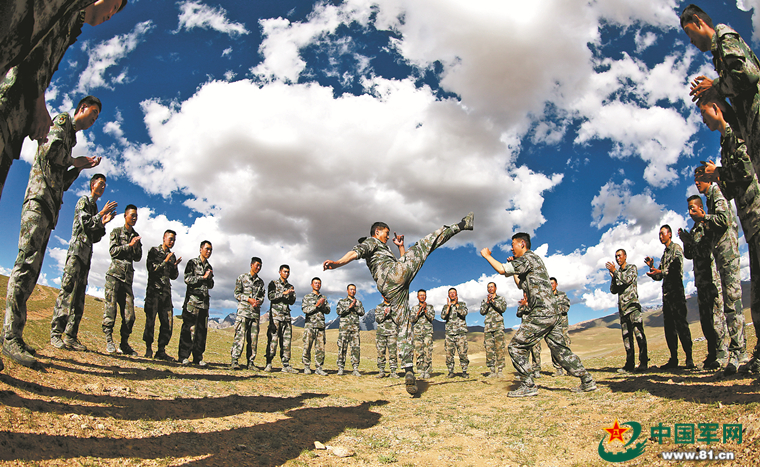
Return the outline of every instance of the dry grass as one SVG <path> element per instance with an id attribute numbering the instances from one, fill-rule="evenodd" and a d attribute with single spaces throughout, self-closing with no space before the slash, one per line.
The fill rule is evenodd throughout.
<path id="1" fill-rule="evenodd" d="M 756 377 L 717 378 L 713 372 L 653 372 L 641 375 L 619 375 L 614 371 L 624 363 L 619 330 L 603 323 L 572 334 L 572 346 L 598 381 L 598 392 L 578 395 L 568 391 L 579 383 L 574 377 L 550 378 L 551 360 L 544 345 L 544 377 L 538 380 L 540 395 L 526 400 L 507 399 L 506 392 L 516 386 L 509 363 L 505 380 L 487 379 L 481 334 L 470 334 L 471 378 L 446 379 L 442 340 L 435 341 L 434 378 L 421 384 L 421 396 L 412 398 L 405 394 L 402 380 L 376 379 L 374 332 L 362 332 L 362 377 L 335 376 L 337 330 L 328 331 L 327 377 L 228 370 L 231 330 L 210 330 L 206 359 L 213 364 L 210 369 L 187 368 L 141 358 L 117 358 L 106 355 L 100 325 L 102 302 L 88 297 L 80 338 L 93 351 L 85 353 L 56 351 L 48 344 L 51 309 L 57 290 L 39 287 L 30 301 L 26 340 L 38 348 L 45 370 L 36 372 L 8 361 L 0 377 L 0 461 L 5 465 L 175 465 L 189 463 L 203 465 L 471 465 L 476 466 L 533 465 L 538 466 L 605 465 L 596 452 L 600 441 L 615 420 L 641 422 L 645 435 L 657 423 L 741 423 L 745 428 L 743 444 L 679 445 L 650 442 L 646 452 L 629 465 L 672 465 L 657 458 L 663 450 L 705 448 L 734 451 L 738 460 L 721 465 L 757 465 L 760 458 L 759 390 Z M 667 357 L 661 328 L 648 327 L 652 363 L 663 364 Z M 343 459 L 314 449 L 314 441 L 353 449 L 355 456 Z M 294 330 L 292 363 L 300 369 L 301 329 Z M 144 318 L 140 309 L 131 344 L 139 351 Z M 705 355 L 705 342 L 695 343 L 695 359 Z M 176 356 L 179 321 L 169 352 Z M 256 363 L 263 364 L 263 331 Z M 754 332 L 748 326 L 749 347 L 755 344 Z M 698 324 L 693 324 L 693 336 L 702 336 Z M 6 296 L 2 279 L 0 297 Z"/>

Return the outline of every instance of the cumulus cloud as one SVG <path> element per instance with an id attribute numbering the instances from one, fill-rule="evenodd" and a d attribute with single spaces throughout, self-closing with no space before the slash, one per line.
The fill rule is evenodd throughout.
<path id="1" fill-rule="evenodd" d="M 639 31 L 637 31 L 634 39 L 636 46 L 636 52 L 637 54 L 642 52 L 651 46 L 655 44 L 658 38 L 656 34 L 650 31 L 643 34 Z"/>
<path id="2" fill-rule="evenodd" d="M 748 11 L 752 10 L 752 19 L 753 29 L 752 42 L 756 44 L 760 43 L 760 0 L 736 0 L 737 9 L 738 8 L 744 11 Z M 711 15 L 716 23 L 721 23 L 719 17 L 714 17 Z"/>
<path id="3" fill-rule="evenodd" d="M 180 13 L 179 18 L 179 24 L 175 33 L 184 30 L 188 31 L 194 28 L 210 29 L 227 34 L 234 37 L 236 36 L 250 34 L 244 24 L 230 21 L 227 17 L 227 12 L 224 8 L 220 7 L 213 8 L 198 1 L 187 0 L 179 4 Z"/>

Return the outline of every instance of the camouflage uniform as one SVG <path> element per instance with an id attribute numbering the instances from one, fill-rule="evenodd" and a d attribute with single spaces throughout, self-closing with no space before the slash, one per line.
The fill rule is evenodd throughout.
<path id="1" fill-rule="evenodd" d="M 0 49 L 0 66 L 4 71 L 0 72 L 0 196 L 12 162 L 20 157 L 21 147 L 31 128 L 33 113 L 38 97 L 43 95 L 67 48 L 76 41 L 84 22 L 84 13 L 71 9 L 61 10 L 61 16 L 47 24 L 48 16 L 53 13 L 48 3 L 62 3 L 36 0 L 34 9 L 21 21 L 33 21 L 40 20 L 40 24 L 24 23 L 22 28 L 14 30 L 5 39 L 13 40 L 27 32 L 33 35 L 27 39 L 39 41 L 33 51 L 30 44 L 8 44 L 3 40 Z M 3 4 L 18 3 L 18 0 L 3 0 Z M 15 21 L 19 18 L 8 19 L 0 17 L 0 22 L 6 20 Z M 3 64 L 7 59 L 10 66 L 6 68 Z"/>
<path id="2" fill-rule="evenodd" d="M 76 205 L 71 237 L 61 282 L 61 288 L 56 301 L 51 326 L 51 338 L 61 338 L 64 333 L 67 342 L 76 341 L 85 303 L 85 295 L 89 270 L 91 262 L 93 244 L 99 242 L 105 234 L 106 230 L 95 202 L 91 195 L 85 195 L 80 198 Z"/>
<path id="3" fill-rule="evenodd" d="M 240 275 L 237 279 L 233 295 L 238 302 L 235 324 L 235 332 L 231 352 L 231 359 L 233 363 L 237 363 L 247 343 L 246 360 L 248 368 L 253 369 L 257 352 L 260 312 L 260 304 L 255 307 L 248 302 L 248 298 L 258 300 L 262 303 L 265 297 L 265 285 L 262 279 L 257 274 L 253 276 L 249 272 Z"/>
<path id="4" fill-rule="evenodd" d="M 480 314 L 484 316 L 484 344 L 486 352 L 486 363 L 492 374 L 502 372 L 504 365 L 505 339 L 504 332 L 504 321 L 503 314 L 506 310 L 507 306 L 506 300 L 499 295 L 495 295 L 490 303 L 485 298 L 481 303 Z"/>
<path id="5" fill-rule="evenodd" d="M 530 360 L 532 361 L 531 370 L 532 374 L 540 373 L 541 369 L 541 342 L 539 339 L 534 346 L 530 350 Z M 527 305 L 519 305 L 517 309 L 517 318 L 524 318 L 527 314 L 529 310 Z"/>
<path id="6" fill-rule="evenodd" d="M 351 362 L 354 370 L 358 370 L 360 362 L 360 336 L 359 317 L 364 316 L 365 311 L 361 302 L 357 299 L 355 307 L 350 307 L 353 298 L 347 297 L 338 301 L 336 310 L 340 318 L 340 324 L 338 340 L 338 353 L 337 364 L 338 368 L 343 368 L 345 364 L 346 354 L 350 343 L 351 348 Z"/>
<path id="7" fill-rule="evenodd" d="M 660 273 L 650 276 L 653 280 L 662 281 L 664 331 L 668 347 L 670 351 L 670 360 L 674 362 L 678 361 L 678 340 L 680 340 L 686 356 L 687 364 L 692 361 L 692 342 L 690 330 L 687 319 L 687 312 L 683 282 L 683 266 L 684 258 L 681 246 L 672 241 L 665 249 L 660 264 Z"/>
<path id="8" fill-rule="evenodd" d="M 746 354 L 746 343 L 744 333 L 744 322 L 742 300 L 740 265 L 740 256 L 738 248 L 738 231 L 735 217 L 727 201 L 722 194 L 718 185 L 712 184 L 706 194 L 708 213 L 705 220 L 710 225 L 719 225 L 726 224 L 726 230 L 722 237 L 714 237 L 712 251 L 716 267 L 720 277 L 724 310 L 724 314 L 720 314 L 723 321 L 714 323 L 719 333 L 718 337 L 724 339 L 729 338 L 728 350 L 733 358 L 739 359 L 740 355 Z"/>
<path id="9" fill-rule="evenodd" d="M 103 332 L 110 337 L 113 332 L 116 318 L 117 306 L 120 310 L 122 322 L 120 333 L 122 350 L 126 350 L 135 319 L 134 306 L 134 295 L 132 287 L 134 271 L 133 262 L 140 261 L 142 254 L 142 246 L 139 240 L 133 246 L 129 245 L 133 238 L 140 235 L 133 229 L 127 229 L 124 225 L 113 229 L 110 234 L 110 241 L 109 252 L 112 259 L 110 266 L 106 274 L 105 289 L 105 302 L 102 326 Z"/>
<path id="10" fill-rule="evenodd" d="M 166 257 L 172 252 L 161 244 L 150 249 L 147 256 L 146 263 L 148 278 L 146 290 L 144 310 L 146 315 L 146 322 L 143 337 L 144 341 L 149 348 L 154 341 L 155 318 L 158 317 L 160 325 L 158 340 L 159 351 L 164 350 L 169 343 L 173 332 L 173 308 L 171 290 L 171 280 L 178 279 L 178 268 L 173 257 L 167 262 Z"/>
<path id="11" fill-rule="evenodd" d="M 26 321 L 26 302 L 33 291 L 38 279 L 50 234 L 56 225 L 64 193 L 78 177 L 80 170 L 72 166 L 71 150 L 76 145 L 76 133 L 72 119 L 68 114 L 64 113 L 55 117 L 46 143 L 39 146 L 30 173 L 22 211 L 18 246 L 19 252 L 7 284 L 6 311 L 4 325 L 5 345 L 9 346 L 9 341 L 19 344 L 23 344 L 23 331 Z"/>
<path id="12" fill-rule="evenodd" d="M 290 309 L 290 305 L 294 304 L 297 296 L 294 292 L 286 296 L 282 294 L 288 289 L 295 289 L 288 281 L 283 282 L 281 278 L 271 281 L 268 285 L 268 298 L 270 301 L 269 321 L 267 331 L 267 345 L 266 362 L 269 366 L 277 352 L 278 340 L 280 347 L 280 355 L 283 367 L 290 367 L 289 362 L 291 354 L 291 345 L 292 333 Z"/>
<path id="13" fill-rule="evenodd" d="M 685 258 L 693 260 L 695 281 L 697 292 L 701 326 L 707 343 L 708 351 L 705 364 L 717 361 L 722 362 L 727 358 L 725 323 L 723 312 L 723 299 L 721 293 L 721 284 L 712 255 L 712 246 L 715 237 L 721 237 L 726 229 L 717 230 L 705 220 L 695 223 L 688 235 L 683 235 Z"/>
<path id="14" fill-rule="evenodd" d="M 209 313 L 209 290 L 214 287 L 213 269 L 209 262 L 199 256 L 188 261 L 184 273 L 184 281 L 187 286 L 185 301 L 182 316 L 183 322 L 180 333 L 178 356 L 180 362 L 192 356 L 195 363 L 203 362 L 203 353 L 205 352 Z M 207 271 L 212 271 L 207 279 L 203 277 Z"/>
<path id="15" fill-rule="evenodd" d="M 567 346 L 571 344 L 568 332 L 569 325 L 568 316 L 570 305 L 570 301 L 566 293 L 558 290 L 554 290 L 553 293 L 555 300 L 555 308 L 560 319 L 559 323 Z M 552 355 L 552 363 L 555 369 L 555 370 L 561 371 L 561 366 L 557 360 L 556 356 Z"/>
<path id="16" fill-rule="evenodd" d="M 637 283 L 638 274 L 636 265 L 626 264 L 625 266 L 615 270 L 612 274 L 610 288 L 610 293 L 618 295 L 618 309 L 623 341 L 626 354 L 626 362 L 624 368 L 633 371 L 635 363 L 635 353 L 634 336 L 639 348 L 639 366 L 645 369 L 648 365 L 648 359 L 647 342 L 643 325 L 641 305 L 638 298 Z"/>
<path id="17" fill-rule="evenodd" d="M 419 304 L 411 308 L 411 315 L 413 323 L 413 331 L 415 350 L 417 354 L 417 370 L 428 377 L 432 369 L 433 333 L 433 327 L 432 323 L 435 318 L 435 312 L 432 305 L 426 304 L 426 308 L 421 313 Z"/>
<path id="18" fill-rule="evenodd" d="M 306 368 L 309 368 L 311 363 L 311 354 L 312 344 L 314 347 L 316 368 L 321 368 L 324 363 L 325 355 L 326 336 L 325 329 L 325 315 L 331 312 L 330 306 L 325 295 L 314 293 L 313 291 L 302 298 L 302 310 L 306 318 L 304 327 L 303 338 L 303 351 L 302 362 Z M 316 306 L 321 297 L 325 299 L 324 303 L 320 306 Z M 284 357 L 283 359 L 283 365 L 286 365 Z M 339 368 L 343 368 L 339 362 Z"/>
<path id="19" fill-rule="evenodd" d="M 392 318 L 393 311 L 391 306 L 386 303 L 377 306 L 374 311 L 375 319 L 378 324 L 376 331 L 377 366 L 382 375 L 386 362 L 386 349 L 390 363 L 390 370 L 391 374 L 395 374 L 398 366 L 398 349 L 397 345 L 398 339 L 398 328 Z"/>
<path id="20" fill-rule="evenodd" d="M 537 342 L 545 338 L 552 354 L 556 356 L 562 368 L 572 375 L 581 378 L 584 384 L 589 384 L 593 380 L 582 364 L 579 358 L 570 350 L 565 341 L 554 304 L 554 298 L 548 275 L 542 259 L 529 249 L 525 254 L 504 265 L 508 275 L 513 274 L 518 276 L 520 289 L 527 295 L 529 312 L 523 316 L 522 324 L 508 346 L 508 350 L 514 366 L 526 387 L 535 387 L 531 370 L 528 364 L 528 353 Z"/>
<path id="21" fill-rule="evenodd" d="M 719 175 L 719 187 L 726 198 L 735 200 L 737 211 L 749 250 L 751 285 L 751 314 L 753 319 L 756 335 L 760 335 L 760 234 L 760 185 L 757 180 L 753 166 L 747 154 L 745 143 L 738 136 L 728 124 L 725 133 L 721 138 L 721 166 L 716 170 Z M 745 350 L 746 344 L 744 332 L 744 317 L 743 313 L 733 313 L 735 320 L 731 322 L 731 313 L 726 314 L 731 343 L 729 348 L 732 353 L 735 345 Z M 755 354 L 760 353 L 760 346 L 756 346 Z"/>
<path id="22" fill-rule="evenodd" d="M 446 322 L 445 331 L 445 340 L 446 362 L 449 374 L 453 374 L 455 362 L 454 358 L 457 351 L 460 364 L 463 373 L 466 374 L 469 366 L 466 316 L 469 312 L 465 302 L 459 300 L 453 307 L 447 304 L 443 306 L 441 313 L 441 318 Z"/>
<path id="23" fill-rule="evenodd" d="M 461 230 L 458 224 L 445 226 L 426 236 L 407 249 L 403 257 L 397 259 L 386 244 L 373 237 L 366 238 L 353 248 L 360 258 L 364 258 L 380 293 L 389 302 L 393 310 L 392 318 L 399 328 L 398 344 L 402 367 L 411 371 L 413 367 L 414 346 L 413 339 L 413 325 L 408 304 L 409 298 L 409 286 L 431 252 L 442 245 Z"/>

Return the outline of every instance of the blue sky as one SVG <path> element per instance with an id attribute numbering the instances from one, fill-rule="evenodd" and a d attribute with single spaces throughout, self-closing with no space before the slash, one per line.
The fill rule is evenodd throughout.
<path id="1" fill-rule="evenodd" d="M 367 309 L 381 301 L 364 262 L 322 273 L 321 261 L 341 257 L 376 220 L 384 220 L 411 243 L 443 224 L 456 222 L 470 210 L 476 213 L 476 231 L 463 233 L 430 257 L 411 287 L 429 289 L 428 298 L 439 313 L 448 287 L 455 286 L 470 307 L 469 325 L 482 324 L 478 306 L 491 279 L 508 299 L 507 326 L 519 323 L 513 314 L 519 295 L 512 280 L 497 276 L 477 251 L 488 245 L 499 260 L 508 258 L 511 234 L 520 230 L 534 234 L 533 245 L 571 299 L 571 324 L 616 311 L 604 263 L 622 246 L 639 269 L 641 302 L 649 306 L 660 304 L 660 285 L 644 276 L 643 256 L 661 256 L 658 226 L 687 227 L 686 196 L 695 193 L 690 172 L 701 160 L 718 157 L 719 137 L 705 128 L 688 95 L 688 81 L 699 74 L 714 75 L 709 57 L 690 45 L 677 20 L 684 3 L 671 0 L 539 1 L 365 0 L 322 2 L 294 1 L 134 1 L 101 27 L 86 26 L 78 42 L 69 49 L 46 95 L 51 114 L 70 110 L 86 94 L 98 95 L 105 105 L 96 126 L 80 135 L 74 154 L 97 154 L 105 158 L 97 170 L 109 176 L 105 199 L 138 206 L 144 250 L 159 243 L 165 228 L 179 232 L 175 249 L 186 260 L 196 256 L 201 239 L 213 241 L 216 286 L 211 293 L 213 314 L 220 317 L 234 310 L 233 284 L 253 255 L 263 257 L 262 279 L 275 279 L 279 264 L 289 263 L 299 298 L 310 291 L 309 280 L 319 274 L 332 304 L 345 295 L 345 285 L 354 281 Z M 0 238 L 9 246 L 0 251 L 0 272 L 9 273 L 15 259 L 21 204 L 35 145 L 28 140 L 10 173 L 0 203 Z M 40 283 L 59 286 L 77 197 L 86 192 L 90 170 L 66 194 L 57 228 L 51 237 Z M 715 21 L 731 24 L 750 44 L 757 47 L 757 0 L 702 2 Z M 88 292 L 101 297 L 109 260 L 106 240 L 96 245 Z M 142 305 L 146 278 L 144 260 L 136 265 L 135 294 Z M 174 305 L 180 306 L 186 286 L 179 280 L 174 282 Z M 690 263 L 685 278 L 687 290 L 694 290 Z M 124 223 L 121 215 L 108 225 L 109 229 Z M 748 278 L 746 250 L 742 273 Z"/>

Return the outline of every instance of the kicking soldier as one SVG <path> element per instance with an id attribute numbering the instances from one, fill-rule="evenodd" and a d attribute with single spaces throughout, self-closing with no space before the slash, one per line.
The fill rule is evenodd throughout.
<path id="1" fill-rule="evenodd" d="M 467 329 L 466 316 L 469 312 L 465 302 L 459 301 L 456 289 L 451 287 L 448 292 L 447 304 L 442 308 L 441 317 L 446 323 L 445 330 L 445 340 L 446 362 L 448 370 L 448 378 L 454 378 L 455 353 L 457 351 L 463 379 L 469 377 L 467 372 L 469 363 L 468 354 Z"/>
<path id="2" fill-rule="evenodd" d="M 504 298 L 496 294 L 497 287 L 494 282 L 488 282 L 487 287 L 488 296 L 481 303 L 480 314 L 484 316 L 484 345 L 486 352 L 486 362 L 490 372 L 488 377 L 503 377 L 502 373 L 505 363 L 504 358 L 505 346 L 504 323 L 503 313 L 507 310 L 507 303 Z"/>
<path id="3" fill-rule="evenodd" d="M 254 362 L 257 353 L 260 313 L 260 307 L 265 297 L 265 284 L 258 274 L 261 269 L 262 261 L 260 257 L 251 257 L 250 271 L 241 275 L 237 278 L 234 294 L 235 298 L 238 302 L 235 325 L 235 332 L 231 352 L 231 369 L 235 370 L 240 369 L 239 360 L 245 346 L 246 350 L 246 365 L 249 370 L 256 369 Z"/>
<path id="4" fill-rule="evenodd" d="M 270 302 L 269 321 L 267 331 L 267 341 L 266 364 L 264 371 L 271 372 L 272 368 L 271 363 L 277 351 L 277 347 L 279 342 L 281 360 L 283 367 L 282 372 L 297 373 L 290 365 L 292 330 L 290 308 L 295 302 L 296 296 L 294 288 L 287 280 L 290 274 L 290 269 L 288 265 L 281 265 L 279 269 L 280 278 L 272 281 L 268 284 L 268 298 Z"/>
<path id="5" fill-rule="evenodd" d="M 330 306 L 325 296 L 320 293 L 321 287 L 321 278 L 315 277 L 311 280 L 312 292 L 304 296 L 302 300 L 302 310 L 305 316 L 306 321 L 304 326 L 303 341 L 303 352 L 302 361 L 304 365 L 304 374 L 311 374 L 311 350 L 313 345 L 315 352 L 315 373 L 321 376 L 325 376 L 328 374 L 322 368 L 324 364 L 326 340 L 325 321 L 325 315 L 330 313 Z M 292 372 L 287 369 L 292 367 L 286 367 L 284 362 L 282 372 Z M 338 375 L 343 375 L 343 367 L 339 365 Z M 354 372 L 358 377 L 358 370 Z"/>
<path id="6" fill-rule="evenodd" d="M 432 323 L 435 318 L 435 312 L 433 306 L 426 303 L 426 290 L 420 289 L 417 294 L 418 304 L 411 308 L 411 314 L 414 325 L 413 330 L 415 351 L 417 354 L 417 369 L 420 373 L 420 379 L 429 379 L 432 369 L 433 335 L 433 327 Z"/>
<path id="7" fill-rule="evenodd" d="M 57 298 L 51 323 L 51 344 L 54 348 L 86 352 L 87 348 L 78 339 L 78 331 L 84 310 L 86 289 L 92 254 L 93 244 L 99 242 L 106 233 L 105 225 L 112 220 L 117 203 L 112 201 L 107 202 L 103 209 L 98 213 L 97 201 L 103 194 L 106 187 L 106 177 L 102 174 L 94 174 L 90 181 L 90 195 L 83 195 L 76 204 L 72 233 L 61 283 L 61 288 Z"/>
<path id="8" fill-rule="evenodd" d="M 170 341 L 173 331 L 173 307 L 171 295 L 171 280 L 178 279 L 178 265 L 183 261 L 181 257 L 177 258 L 171 250 L 174 246 L 176 239 L 176 232 L 172 230 L 166 230 L 163 235 L 162 244 L 151 248 L 148 253 L 146 263 L 148 278 L 146 290 L 144 310 L 146 315 L 146 322 L 143 337 L 146 347 L 145 358 L 155 357 L 151 346 L 154 340 L 155 321 L 157 316 L 160 324 L 158 340 L 158 349 L 155 355 L 156 359 L 168 361 L 175 360 L 167 354 L 165 350 Z"/>
<path id="9" fill-rule="evenodd" d="M 345 366 L 346 354 L 350 344 L 351 349 L 351 361 L 353 368 L 353 374 L 359 377 L 360 351 L 360 333 L 359 318 L 365 314 L 363 304 L 355 298 L 356 290 L 356 286 L 350 283 L 347 287 L 347 297 L 340 300 L 336 306 L 336 310 L 340 318 L 340 324 L 338 340 L 338 353 L 337 364 L 340 374 Z"/>
<path id="10" fill-rule="evenodd" d="M 405 381 L 407 392 L 413 395 L 418 391 L 413 370 L 413 356 L 414 352 L 413 337 L 413 325 L 408 304 L 409 298 L 409 286 L 431 252 L 443 244 L 460 231 L 473 229 L 474 214 L 470 213 L 457 224 L 442 227 L 421 239 L 407 251 L 404 245 L 404 237 L 394 233 L 393 243 L 398 246 L 401 259 L 397 259 L 386 244 L 389 238 L 390 227 L 382 222 L 375 222 L 370 229 L 370 237 L 359 238 L 359 244 L 337 261 L 327 260 L 323 262 L 323 270 L 335 269 L 357 259 L 364 258 L 380 293 L 389 303 L 393 310 L 393 320 L 399 328 L 399 345 L 402 364 L 405 371 Z"/>

